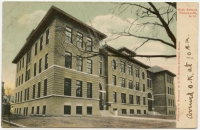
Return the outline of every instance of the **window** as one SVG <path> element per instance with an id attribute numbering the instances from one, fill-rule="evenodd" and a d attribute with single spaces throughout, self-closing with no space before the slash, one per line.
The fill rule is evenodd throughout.
<path id="1" fill-rule="evenodd" d="M 41 86 L 41 82 L 39 82 L 38 85 L 38 99 L 40 96 L 40 92 Z"/>
<path id="2" fill-rule="evenodd" d="M 30 63 L 31 59 L 31 51 L 28 51 L 27 54 L 27 64 Z"/>
<path id="3" fill-rule="evenodd" d="M 129 80 L 129 89 L 133 89 L 133 81 Z"/>
<path id="4" fill-rule="evenodd" d="M 18 79 L 19 81 L 18 84 L 19 82 L 19 87 L 20 85 L 20 75 Z"/>
<path id="5" fill-rule="evenodd" d="M 86 51 L 92 51 L 92 42 L 91 38 L 88 37 L 87 40 L 86 47 Z"/>
<path id="6" fill-rule="evenodd" d="M 133 97 L 133 95 L 129 95 L 129 102 L 130 104 L 134 104 Z"/>
<path id="7" fill-rule="evenodd" d="M 139 69 L 135 67 L 135 76 L 138 77 L 139 77 Z"/>
<path id="8" fill-rule="evenodd" d="M 35 46 L 35 55 L 37 55 L 37 45 L 38 43 L 36 41 Z"/>
<path id="9" fill-rule="evenodd" d="M 49 68 L 48 67 L 48 52 L 45 56 L 45 69 Z"/>
<path id="10" fill-rule="evenodd" d="M 112 79 L 113 85 L 116 85 L 116 76 L 114 75 L 113 74 Z"/>
<path id="11" fill-rule="evenodd" d="M 78 97 L 82 97 L 82 81 L 78 81 L 77 79 L 76 84 L 76 96 Z"/>
<path id="12" fill-rule="evenodd" d="M 76 58 L 77 60 L 76 66 L 78 71 L 82 71 L 82 67 L 83 61 L 82 57 L 77 56 L 79 57 Z"/>
<path id="13" fill-rule="evenodd" d="M 126 109 L 122 109 L 122 114 L 127 114 L 126 111 Z"/>
<path id="14" fill-rule="evenodd" d="M 32 99 L 35 99 L 35 85 L 33 85 L 33 90 Z"/>
<path id="15" fill-rule="evenodd" d="M 92 107 L 88 106 L 87 109 L 87 115 L 92 115 Z"/>
<path id="16" fill-rule="evenodd" d="M 146 73 L 142 72 L 142 78 L 145 79 L 145 74 Z"/>
<path id="17" fill-rule="evenodd" d="M 168 89 L 167 93 L 169 94 L 169 86 Z"/>
<path id="18" fill-rule="evenodd" d="M 126 103 L 126 94 L 122 93 L 121 94 L 121 103 Z"/>
<path id="19" fill-rule="evenodd" d="M 89 60 L 88 58 L 87 63 L 87 73 L 92 74 L 92 60 Z"/>
<path id="20" fill-rule="evenodd" d="M 99 75 L 102 75 L 102 57 L 98 57 L 100 58 L 99 65 Z"/>
<path id="21" fill-rule="evenodd" d="M 82 115 L 82 106 L 76 106 L 76 114 L 78 114 Z"/>
<path id="22" fill-rule="evenodd" d="M 40 50 L 42 50 L 43 44 L 43 36 L 41 36 L 40 41 Z"/>
<path id="23" fill-rule="evenodd" d="M 27 100 L 29 100 L 29 88 L 27 88 Z"/>
<path id="24" fill-rule="evenodd" d="M 21 93 L 20 102 L 22 102 L 22 90 Z"/>
<path id="25" fill-rule="evenodd" d="M 26 108 L 24 106 L 24 111 L 23 115 L 25 116 L 25 114 Z"/>
<path id="26" fill-rule="evenodd" d="M 113 102 L 116 103 L 117 101 L 117 93 L 115 92 L 113 92 Z"/>
<path id="27" fill-rule="evenodd" d="M 141 110 L 137 110 L 137 114 L 141 114 Z"/>
<path id="28" fill-rule="evenodd" d="M 174 106 L 174 101 L 173 99 L 172 106 Z"/>
<path id="29" fill-rule="evenodd" d="M 27 93 L 27 89 L 25 89 L 24 92 L 24 101 L 26 101 L 27 96 L 26 91 Z"/>
<path id="30" fill-rule="evenodd" d="M 130 109 L 130 114 L 134 114 L 134 109 Z"/>
<path id="31" fill-rule="evenodd" d="M 23 75 L 22 73 L 21 80 L 21 84 L 23 84 Z"/>
<path id="32" fill-rule="evenodd" d="M 145 92 L 145 84 L 143 84 L 143 92 Z"/>
<path id="33" fill-rule="evenodd" d="M 120 78 L 120 81 L 121 87 L 125 87 L 125 79 L 124 78 Z"/>
<path id="34" fill-rule="evenodd" d="M 45 79 L 44 82 L 44 96 L 47 96 L 47 79 Z"/>
<path id="35" fill-rule="evenodd" d="M 36 76 L 36 72 L 37 64 L 35 62 L 34 67 L 34 76 Z"/>
<path id="36" fill-rule="evenodd" d="M 46 106 L 44 104 L 42 114 L 45 115 L 46 113 Z"/>
<path id="37" fill-rule="evenodd" d="M 144 114 L 146 114 L 146 110 L 144 110 Z"/>
<path id="38" fill-rule="evenodd" d="M 140 96 L 136 96 L 137 105 L 140 105 Z"/>
<path id="39" fill-rule="evenodd" d="M 46 46 L 49 42 L 49 29 L 47 29 L 46 34 Z"/>
<path id="40" fill-rule="evenodd" d="M 70 115 L 71 113 L 71 106 L 65 105 L 64 106 L 64 114 Z"/>
<path id="41" fill-rule="evenodd" d="M 112 63 L 112 69 L 115 69 L 116 71 L 116 62 L 113 58 Z"/>
<path id="42" fill-rule="evenodd" d="M 92 83 L 89 83 L 88 81 L 87 86 L 87 98 L 92 98 Z"/>
<path id="43" fill-rule="evenodd" d="M 136 82 L 136 90 L 140 91 L 139 90 L 139 82 Z"/>
<path id="44" fill-rule="evenodd" d="M 65 78 L 64 81 L 64 95 L 71 96 L 71 79 Z"/>
<path id="45" fill-rule="evenodd" d="M 19 101 L 19 96 L 20 96 L 18 91 L 18 103 Z"/>
<path id="46" fill-rule="evenodd" d="M 19 114 L 21 114 L 21 108 L 19 108 Z"/>
<path id="47" fill-rule="evenodd" d="M 72 54 L 68 52 L 65 52 L 65 67 L 70 68 L 72 67 Z"/>
<path id="48" fill-rule="evenodd" d="M 16 80 L 16 88 L 18 85 L 18 77 Z"/>
<path id="49" fill-rule="evenodd" d="M 152 84 L 151 81 L 150 75 L 147 75 L 147 84 L 148 88 L 151 88 L 152 85 L 150 84 Z"/>
<path id="50" fill-rule="evenodd" d="M 26 75 L 26 81 L 30 79 L 30 70 L 31 69 L 27 70 Z"/>
<path id="51" fill-rule="evenodd" d="M 36 114 L 39 114 L 39 106 L 37 106 L 37 109 Z"/>
<path id="52" fill-rule="evenodd" d="M 39 73 L 41 73 L 42 69 L 42 57 L 39 61 Z"/>
<path id="53" fill-rule="evenodd" d="M 125 63 L 123 62 L 120 63 L 120 68 L 121 72 L 125 73 Z"/>
<path id="54" fill-rule="evenodd" d="M 81 33 L 77 33 L 77 47 L 79 48 L 83 48 L 83 35 Z"/>
<path id="55" fill-rule="evenodd" d="M 22 69 L 24 66 L 24 58 L 23 56 L 22 63 Z"/>
<path id="56" fill-rule="evenodd" d="M 147 98 L 143 97 L 143 105 L 146 105 L 146 99 Z"/>
<path id="57" fill-rule="evenodd" d="M 34 107 L 32 107 L 31 115 L 32 114 L 34 114 Z"/>
<path id="58" fill-rule="evenodd" d="M 172 87 L 172 95 L 174 95 L 174 91 Z"/>
<path id="59" fill-rule="evenodd" d="M 131 75 L 132 75 L 132 66 L 130 65 L 128 65 L 128 74 Z"/>
<path id="60" fill-rule="evenodd" d="M 72 30 L 70 28 L 66 27 L 66 42 L 68 43 L 72 43 Z"/>

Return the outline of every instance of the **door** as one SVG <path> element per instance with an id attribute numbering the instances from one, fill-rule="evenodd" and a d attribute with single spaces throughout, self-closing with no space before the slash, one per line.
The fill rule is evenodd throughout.
<path id="1" fill-rule="evenodd" d="M 148 110 L 151 111 L 152 111 L 152 100 L 148 100 Z"/>
<path id="2" fill-rule="evenodd" d="M 99 103 L 99 109 L 102 110 L 103 110 L 103 101 L 102 92 L 99 92 L 99 100 L 100 98 Z"/>

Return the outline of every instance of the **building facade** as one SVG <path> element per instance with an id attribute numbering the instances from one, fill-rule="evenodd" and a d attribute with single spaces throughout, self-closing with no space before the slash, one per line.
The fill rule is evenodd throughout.
<path id="1" fill-rule="evenodd" d="M 17 64 L 16 77 L 16 87 L 14 91 L 15 99 L 14 109 L 16 114 L 20 114 L 26 116 L 42 115 L 49 116 L 60 116 L 81 115 L 85 116 L 90 115 L 99 116 L 101 110 L 105 110 L 117 115 L 146 114 L 150 111 L 156 110 L 161 111 L 159 107 L 164 104 L 156 104 L 155 109 L 154 106 L 156 99 L 154 95 L 154 78 L 149 85 L 148 78 L 148 73 L 158 76 L 157 73 L 148 70 L 150 67 L 128 56 L 136 54 L 127 48 L 122 48 L 118 50 L 106 45 L 100 48 L 100 42 L 107 36 L 59 9 L 53 6 L 52 6 L 39 24 L 36 29 L 32 31 L 26 40 L 26 42 L 14 59 L 13 63 Z M 163 82 L 165 88 L 173 88 L 174 85 L 165 86 L 169 82 Z M 174 96 L 166 94 L 168 99 L 174 100 Z M 172 111 L 175 107 L 167 108 L 166 111 Z M 155 89 L 163 89 L 159 86 L 156 86 Z M 156 91 L 156 95 L 162 91 Z M 172 80 L 175 75 L 171 75 Z M 169 104 L 166 102 L 165 106 Z M 169 114 L 168 112 L 164 113 L 165 114 Z"/>

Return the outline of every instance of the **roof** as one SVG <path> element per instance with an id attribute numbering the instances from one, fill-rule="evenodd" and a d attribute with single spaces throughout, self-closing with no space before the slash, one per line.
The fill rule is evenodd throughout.
<path id="1" fill-rule="evenodd" d="M 122 48 L 116 49 L 121 52 L 126 51 L 126 52 L 132 54 L 133 55 L 137 54 L 135 52 L 125 47 L 120 47 Z"/>
<path id="2" fill-rule="evenodd" d="M 153 66 L 153 67 L 146 69 L 149 71 L 153 73 L 165 72 L 169 73 L 174 76 L 177 76 L 175 74 L 168 70 L 162 68 L 158 66 Z"/>
<path id="3" fill-rule="evenodd" d="M 114 53 L 116 53 L 116 57 L 118 55 L 120 55 L 120 57 L 125 58 L 135 63 L 139 64 L 139 65 L 144 67 L 145 68 L 149 68 L 151 67 L 133 58 L 132 55 L 128 56 L 125 54 L 119 51 L 119 49 L 117 50 L 114 48 L 106 44 L 107 45 L 105 45 L 101 48 L 104 48 Z M 136 54 L 135 51 L 134 53 Z"/>
<path id="4" fill-rule="evenodd" d="M 51 6 L 51 7 L 41 21 L 36 28 L 36 29 L 33 30 L 27 38 L 25 43 L 21 49 L 13 60 L 12 63 L 17 63 L 21 58 L 27 51 L 35 42 L 37 38 L 41 35 L 41 31 L 42 33 L 48 26 L 48 25 L 52 20 L 55 17 L 59 16 L 63 18 L 64 19 L 69 19 L 84 27 L 88 29 L 92 32 L 95 32 L 100 38 L 100 40 L 106 38 L 107 36 L 101 32 L 86 24 L 74 17 L 58 8 L 54 6 Z"/>

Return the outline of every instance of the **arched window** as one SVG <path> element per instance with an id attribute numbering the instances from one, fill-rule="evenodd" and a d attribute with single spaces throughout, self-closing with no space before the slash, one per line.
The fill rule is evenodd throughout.
<path id="1" fill-rule="evenodd" d="M 112 63 L 112 69 L 116 69 L 116 62 L 113 58 Z"/>
<path id="2" fill-rule="evenodd" d="M 148 98 L 152 99 L 150 98 L 152 98 L 152 94 L 150 93 L 148 93 Z"/>

